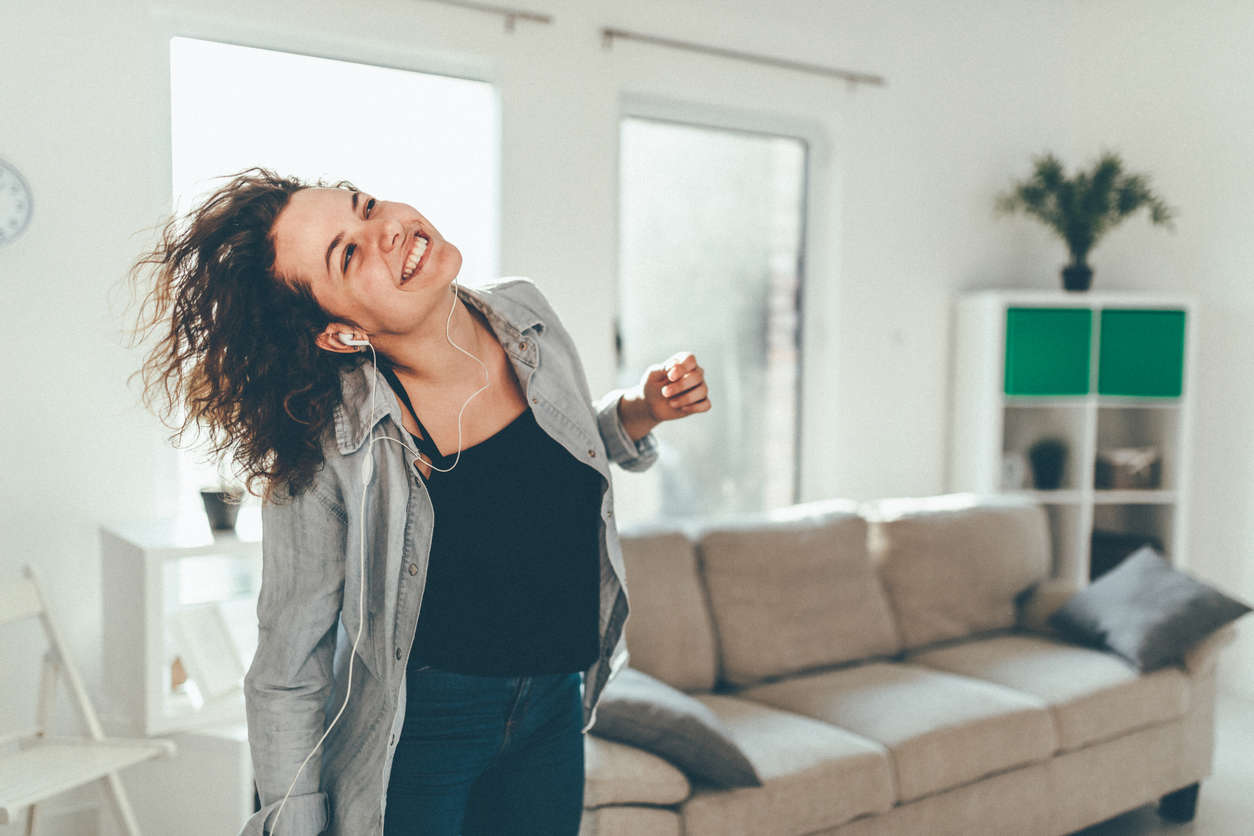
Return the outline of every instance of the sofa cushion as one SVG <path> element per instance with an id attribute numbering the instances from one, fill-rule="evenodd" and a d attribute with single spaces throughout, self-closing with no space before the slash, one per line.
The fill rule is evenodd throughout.
<path id="1" fill-rule="evenodd" d="M 1049 617 L 1048 622 L 1073 641 L 1109 648 L 1145 673 L 1171 664 L 1180 664 L 1189 650 L 1216 630 L 1252 611 L 1251 606 L 1173 566 L 1150 546 L 1144 546 L 1126 557 L 1116 566 L 1076 593 Z"/>
<path id="2" fill-rule="evenodd" d="M 685 836 L 757 836 L 770 833 L 807 833 L 834 826 L 862 815 L 882 813 L 892 808 L 894 795 L 892 772 L 887 751 L 880 745 L 848 731 L 802 716 L 726 694 L 693 695 L 710 708 L 731 732 L 735 741 L 753 764 L 764 785 L 722 790 L 698 780 L 692 780 L 693 792 L 681 807 Z"/>
<path id="3" fill-rule="evenodd" d="M 698 572 L 694 543 L 683 529 L 671 524 L 642 524 L 623 530 L 620 535 L 630 613 L 624 628 L 632 666 L 682 691 L 711 691 L 716 684 L 717 662 L 714 630 Z"/>
<path id="4" fill-rule="evenodd" d="M 809 833 L 805 836 L 1058 836 L 1066 831 L 1056 828 L 1055 802 L 1049 767 L 1056 759 L 1023 766 L 921 798 L 908 804 L 899 804 L 888 812 L 871 817 L 863 817 L 836 828 Z"/>
<path id="5" fill-rule="evenodd" d="M 1038 697 L 1048 704 L 1056 722 L 1061 750 L 1070 750 L 1124 734 L 1131 730 L 1180 717 L 1187 709 L 1190 696 L 1188 677 L 1180 668 L 1167 668 L 1143 676 L 1112 654 L 1038 636 L 1018 635 L 968 640 L 956 645 L 909 654 L 907 661 L 995 683 Z"/>
<path id="6" fill-rule="evenodd" d="M 869 522 L 868 547 L 890 601 L 905 648 L 910 649 L 984 632 L 1012 628 L 1016 622 L 1016 596 L 1049 574 L 1051 558 L 1048 523 L 1043 507 L 1029 499 L 1015 496 L 964 493 L 931 497 L 883 499 L 863 503 L 861 511 Z"/>
<path id="7" fill-rule="evenodd" d="M 1061 753 L 1045 764 L 1048 775 L 1046 783 L 1054 803 L 1052 834 L 1118 833 L 1123 823 L 1132 826 L 1123 832 L 1152 833 L 1160 828 L 1137 815 L 1112 826 L 1100 826 L 1081 833 L 1081 828 L 1088 828 L 1121 812 L 1157 801 L 1157 797 L 1203 779 L 1212 773 L 1212 759 L 1209 755 L 1200 763 L 1195 760 L 1199 749 L 1209 749 L 1214 738 L 1214 717 L 1212 712 L 1201 729 L 1191 729 L 1183 722 L 1172 722 L 1145 727 L 1101 744 Z M 1191 824 L 1163 825 L 1160 832 L 1221 834 L 1226 828 L 1237 834 L 1242 830 L 1206 825 L 1204 795 L 1201 816 Z M 1233 774 L 1235 788 L 1240 778 Z"/>
<path id="8" fill-rule="evenodd" d="M 679 803 L 690 795 L 691 785 L 683 772 L 662 758 L 638 748 L 590 734 L 584 734 L 585 778 L 584 807 L 593 807 L 612 804 L 645 804 L 666 805 Z"/>
<path id="9" fill-rule="evenodd" d="M 897 781 L 897 802 L 903 803 L 1011 768 L 1048 759 L 1058 747 L 1050 711 L 1042 699 L 991 683 L 914 664 L 873 662 L 839 670 L 801 676 L 742 690 L 737 695 L 821 720 L 884 744 L 890 751 Z"/>
<path id="10" fill-rule="evenodd" d="M 701 573 L 708 593 L 717 635 L 723 682 L 739 685 L 877 655 L 890 656 L 900 649 L 889 606 L 866 551 L 866 522 L 857 514 L 857 503 L 847 500 L 825 500 L 704 523 L 697 536 Z"/>
<path id="11" fill-rule="evenodd" d="M 664 758 L 691 776 L 725 787 L 762 785 L 752 765 L 732 740 L 730 733 L 711 710 L 693 697 L 640 671 L 627 667 L 606 686 L 599 700 L 595 723 L 590 731 L 601 736 L 638 747 Z"/>
<path id="12" fill-rule="evenodd" d="M 1043 578 L 1023 591 L 1016 601 L 1018 607 L 1016 629 L 1056 639 L 1064 638 L 1056 628 L 1049 624 L 1048 617 L 1080 589 L 1079 581 L 1064 576 L 1063 578 Z"/>
<path id="13" fill-rule="evenodd" d="M 578 830 L 579 836 L 638 836 L 643 833 L 652 836 L 683 836 L 682 818 L 677 812 L 669 808 L 640 805 L 612 805 L 593 808 L 585 806 Z"/>

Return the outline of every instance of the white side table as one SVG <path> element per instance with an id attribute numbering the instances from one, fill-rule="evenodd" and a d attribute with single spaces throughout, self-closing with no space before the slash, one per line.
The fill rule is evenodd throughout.
<path id="1" fill-rule="evenodd" d="M 235 531 L 212 532 L 203 516 L 105 523 L 99 526 L 101 549 L 103 684 L 102 718 L 133 735 L 157 735 L 240 722 L 244 719 L 242 678 L 256 648 L 256 602 L 261 580 L 261 541 L 259 508 L 243 508 Z M 191 686 L 173 688 L 171 663 L 180 657 L 190 677 Z M 205 628 L 194 643 L 177 629 L 192 614 Z"/>

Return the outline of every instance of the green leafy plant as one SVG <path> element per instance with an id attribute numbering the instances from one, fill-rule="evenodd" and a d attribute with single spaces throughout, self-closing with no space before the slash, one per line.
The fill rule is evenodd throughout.
<path id="1" fill-rule="evenodd" d="M 995 213 L 1000 216 L 1022 211 L 1039 219 L 1062 238 L 1070 251 L 1072 262 L 1063 272 L 1065 283 L 1074 275 L 1083 287 L 1073 287 L 1068 284 L 1068 289 L 1086 289 L 1092 272 L 1086 261 L 1089 252 L 1106 233 L 1141 208 L 1148 207 L 1152 223 L 1175 229 L 1170 222 L 1175 213 L 1151 189 L 1147 175 L 1125 173 L 1120 157 L 1112 151 L 1104 151 L 1090 172 L 1079 171 L 1072 179 L 1065 176 L 1062 164 L 1051 152 L 1033 158 L 1034 172 L 1028 180 L 1014 183 L 1010 191 L 997 195 L 995 202 Z"/>

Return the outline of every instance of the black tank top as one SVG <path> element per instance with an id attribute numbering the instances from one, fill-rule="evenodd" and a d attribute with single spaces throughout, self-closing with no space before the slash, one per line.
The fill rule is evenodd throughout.
<path id="1" fill-rule="evenodd" d="M 422 455 L 432 466 L 445 469 L 458 462 L 450 472 L 435 470 L 424 480 L 434 508 L 435 523 L 426 582 L 408 668 L 426 665 L 460 673 L 510 676 L 576 672 L 587 669 L 599 656 L 600 512 L 601 488 L 599 472 L 574 457 L 538 425 L 529 407 L 492 437 L 447 457 L 439 452 L 416 413 L 403 386 L 390 368 L 383 370 L 424 436 L 411 435 Z"/>

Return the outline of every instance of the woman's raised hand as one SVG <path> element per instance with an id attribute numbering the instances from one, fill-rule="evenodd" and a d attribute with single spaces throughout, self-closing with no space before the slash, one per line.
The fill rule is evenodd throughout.
<path id="1" fill-rule="evenodd" d="M 650 366 L 641 381 L 643 398 L 653 419 L 660 422 L 680 418 L 709 410 L 711 406 L 703 370 L 692 352 L 678 352 L 662 363 Z"/>

